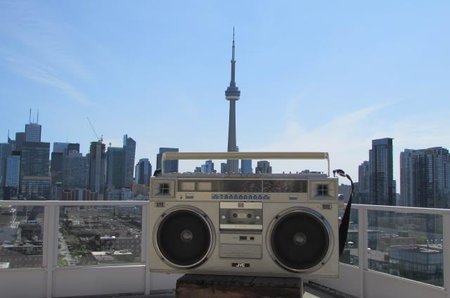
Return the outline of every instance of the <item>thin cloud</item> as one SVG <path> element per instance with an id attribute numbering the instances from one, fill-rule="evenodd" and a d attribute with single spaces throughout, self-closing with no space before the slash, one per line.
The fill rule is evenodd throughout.
<path id="1" fill-rule="evenodd" d="M 378 104 L 337 116 L 329 121 L 313 129 L 306 129 L 299 120 L 292 118 L 289 111 L 286 119 L 285 128 L 279 139 L 276 139 L 274 143 L 268 146 L 273 149 L 280 149 L 284 148 L 310 150 L 324 149 L 324 147 L 329 147 L 333 144 L 339 144 L 341 148 L 353 147 L 347 140 L 356 136 L 368 138 L 368 128 L 367 124 L 376 112 L 386 107 L 389 104 Z"/>
<path id="2" fill-rule="evenodd" d="M 71 53 L 70 40 L 67 38 L 77 31 L 65 22 L 60 20 L 55 20 L 55 17 L 39 10 L 40 6 L 35 6 L 35 2 L 19 1 L 11 1 L 11 3 L 4 3 L 2 7 L 3 12 L 0 16 L 3 20 L 1 32 L 6 36 L 20 43 L 24 48 L 30 52 L 46 58 L 47 62 L 57 66 L 66 72 L 78 77 L 87 78 L 91 78 L 92 74 L 86 66 L 78 61 Z"/>
<path id="3" fill-rule="evenodd" d="M 36 61 L 31 61 L 27 59 L 23 58 L 17 58 L 10 56 L 4 59 L 10 64 L 12 70 L 26 78 L 34 81 L 54 88 L 58 90 L 69 98 L 79 103 L 85 105 L 89 105 L 93 103 L 81 92 L 74 86 L 60 77 L 56 72 L 56 70 L 47 65 L 42 64 Z"/>
<path id="4" fill-rule="evenodd" d="M 3 3 L 0 15 L 3 19 L 3 25 L 0 33 L 6 38 L 19 45 L 13 51 L 7 48 L 5 43 L 2 48 L 2 55 L 9 64 L 12 70 L 30 80 L 55 88 L 64 94 L 69 98 L 84 105 L 92 103 L 76 86 L 70 78 L 80 81 L 84 81 L 89 80 L 92 76 L 91 72 L 71 54 L 70 41 L 66 38 L 71 32 L 70 28 L 58 21 L 58 26 L 51 21 L 52 17 L 39 10 L 39 6 L 34 6 L 33 2 L 24 2 Z"/>
<path id="5" fill-rule="evenodd" d="M 296 105 L 294 101 L 289 104 L 286 114 L 284 127 L 284 131 L 268 145 L 263 148 L 258 148 L 258 151 L 273 151 L 277 152 L 290 151 L 301 151 L 326 152 L 330 153 L 332 167 L 336 167 L 343 168 L 354 177 L 357 177 L 357 167 L 362 161 L 367 159 L 370 142 L 370 137 L 375 134 L 376 128 L 369 129 L 367 124 L 371 122 L 374 116 L 390 104 L 378 104 L 337 116 L 334 118 L 313 129 L 306 128 L 300 119 L 294 119 L 292 111 Z M 315 161 L 313 162 L 303 161 L 299 162 L 291 161 L 272 161 L 274 171 L 278 172 L 287 170 L 295 172 L 306 169 L 326 171 L 326 164 Z"/>
<path id="6" fill-rule="evenodd" d="M 373 139 L 389 137 L 394 138 L 394 178 L 399 181 L 399 153 L 407 148 L 416 149 L 427 148 L 435 146 L 441 146 L 445 147 L 450 139 L 450 131 L 443 129 L 450 126 L 450 120 L 442 118 L 424 119 L 419 123 L 417 118 L 410 115 L 387 118 L 385 116 L 387 109 L 392 107 L 397 102 L 385 104 L 378 104 L 344 114 L 336 117 L 315 128 L 307 130 L 301 121 L 294 119 L 287 113 L 284 132 L 270 144 L 263 148 L 258 148 L 262 151 L 321 151 L 330 153 L 332 167 L 344 168 L 356 181 L 358 176 L 358 167 L 364 160 L 368 160 L 368 153 Z M 275 169 L 285 169 L 292 168 L 292 162 L 274 161 L 273 165 Z M 301 169 L 316 169 L 317 163 L 301 162 Z M 320 170 L 325 169 L 321 166 Z"/>

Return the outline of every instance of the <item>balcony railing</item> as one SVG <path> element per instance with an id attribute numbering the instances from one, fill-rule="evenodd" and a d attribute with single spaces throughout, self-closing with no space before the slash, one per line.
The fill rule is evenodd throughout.
<path id="1" fill-rule="evenodd" d="M 450 209 L 440 209 L 367 205 L 352 205 L 351 222 L 345 251 L 341 259 L 339 280 L 321 280 L 316 282 L 339 291 L 358 297 L 450 297 L 448 291 L 450 284 Z"/>
<path id="2" fill-rule="evenodd" d="M 149 234 L 148 219 L 148 202 L 144 201 L 0 201 L 0 297 L 60 297 L 132 293 L 147 294 L 154 291 L 173 290 L 179 275 L 150 273 L 148 269 Z M 450 284 L 450 210 L 366 205 L 354 205 L 345 252 L 341 258 L 340 278 L 331 280 L 313 280 L 317 283 L 357 297 L 449 297 L 448 291 Z"/>

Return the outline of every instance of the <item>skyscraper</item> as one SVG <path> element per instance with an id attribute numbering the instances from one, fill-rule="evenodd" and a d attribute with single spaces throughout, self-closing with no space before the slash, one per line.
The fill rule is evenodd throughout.
<path id="1" fill-rule="evenodd" d="M 37 123 L 30 123 L 25 125 L 25 141 L 28 142 L 41 142 L 41 132 L 42 126 Z"/>
<path id="2" fill-rule="evenodd" d="M 90 146 L 89 161 L 89 181 L 88 186 L 89 190 L 96 192 L 101 195 L 98 197 L 103 200 L 103 195 L 105 186 L 106 164 L 106 159 L 105 146 L 100 139 L 99 141 L 91 142 Z"/>
<path id="3" fill-rule="evenodd" d="M 64 158 L 63 169 L 63 188 L 79 188 L 83 189 L 88 186 L 89 168 L 89 162 L 88 158 L 79 153 L 75 151 L 69 151 L 68 155 Z"/>
<path id="4" fill-rule="evenodd" d="M 27 199 L 50 199 L 50 189 L 51 181 L 49 167 L 50 143 L 40 142 L 24 142 L 22 146 L 20 164 L 20 193 Z"/>
<path id="5" fill-rule="evenodd" d="M 125 173 L 126 175 L 125 166 L 125 152 L 124 148 L 109 147 L 106 154 L 107 160 L 106 159 L 107 169 L 107 186 L 108 190 L 124 188 L 125 186 Z"/>
<path id="6" fill-rule="evenodd" d="M 7 159 L 10 154 L 11 154 L 12 150 L 12 145 L 8 143 L 3 143 L 1 144 L 0 145 L 0 187 L 6 186 L 5 185 L 6 174 L 7 168 Z"/>
<path id="7" fill-rule="evenodd" d="M 17 199 L 17 195 L 19 192 L 20 170 L 20 152 L 14 150 L 11 155 L 7 157 L 6 163 L 5 184 L 3 188 L 3 200 Z"/>
<path id="8" fill-rule="evenodd" d="M 135 156 L 136 142 L 131 138 L 124 134 L 123 141 L 123 147 L 108 147 L 106 155 L 106 182 L 108 193 L 108 199 L 110 199 L 120 192 L 115 191 L 116 190 L 127 188 L 131 189 L 133 185 L 134 160 Z"/>
<path id="9" fill-rule="evenodd" d="M 235 77 L 235 46 L 234 27 L 233 29 L 232 53 L 231 68 L 231 77 L 230 84 L 226 90 L 225 93 L 226 98 L 229 102 L 229 117 L 228 140 L 228 152 L 237 152 L 238 150 L 236 139 L 236 102 L 240 97 L 240 89 L 236 86 Z M 228 173 L 238 173 L 239 169 L 239 160 L 227 160 L 228 168 Z"/>
<path id="10" fill-rule="evenodd" d="M 252 160 L 241 160 L 241 173 L 244 174 L 251 174 L 253 172 L 252 165 Z"/>
<path id="11" fill-rule="evenodd" d="M 75 151 L 79 153 L 80 151 L 80 144 L 78 143 L 70 143 L 54 142 L 53 145 L 53 152 L 56 152 L 63 153 L 66 155 L 68 155 L 70 151 L 71 152 Z"/>
<path id="12" fill-rule="evenodd" d="M 364 204 L 369 203 L 369 199 L 370 177 L 370 168 L 369 161 L 364 161 L 358 168 L 358 184 L 356 197 L 357 197 L 358 202 Z"/>
<path id="13" fill-rule="evenodd" d="M 220 172 L 221 174 L 225 174 L 228 173 L 228 164 L 224 162 L 220 164 L 221 169 Z"/>
<path id="14" fill-rule="evenodd" d="M 418 207 L 441 208 L 448 208 L 450 201 L 450 155 L 448 150 L 441 147 L 416 150 L 406 149 L 400 154 L 400 171 L 401 203 L 402 205 Z"/>
<path id="15" fill-rule="evenodd" d="M 371 204 L 380 205 L 396 205 L 396 198 L 395 185 L 393 177 L 393 138 L 384 138 L 382 139 L 372 140 L 372 148 L 369 152 L 370 181 L 369 186 L 369 200 Z"/>
<path id="16" fill-rule="evenodd" d="M 19 187 L 20 175 L 20 156 L 16 150 L 15 152 L 7 158 L 6 169 L 5 186 L 13 188 L 17 191 Z"/>
<path id="17" fill-rule="evenodd" d="M 269 161 L 259 161 L 257 162 L 257 166 L 255 169 L 255 173 L 260 174 L 271 174 L 272 172 L 272 168 Z"/>
<path id="18" fill-rule="evenodd" d="M 135 159 L 136 143 L 134 139 L 125 134 L 123 138 L 123 146 L 125 154 L 124 160 L 125 164 L 125 172 L 124 183 L 125 187 L 131 188 L 133 183 L 133 176 Z"/>
<path id="19" fill-rule="evenodd" d="M 57 152 L 53 151 L 51 154 L 51 159 L 50 164 L 52 183 L 54 185 L 60 183 L 62 183 L 64 179 L 63 175 L 64 165 L 64 153 L 62 152 Z"/>
<path id="20" fill-rule="evenodd" d="M 20 168 L 21 175 L 21 179 L 25 176 L 35 176 L 50 177 L 49 167 L 50 143 L 42 142 L 25 142 L 22 147 L 21 154 L 21 170 Z"/>
<path id="21" fill-rule="evenodd" d="M 40 124 L 38 124 L 39 120 L 39 112 L 37 112 L 37 116 L 35 120 L 34 117 L 32 121 L 32 111 L 30 108 L 29 117 L 29 123 L 25 125 L 25 141 L 28 142 L 41 142 L 41 134 L 42 128 Z"/>
<path id="22" fill-rule="evenodd" d="M 80 149 L 80 145 L 77 143 L 69 143 L 53 142 L 53 150 L 51 156 L 51 168 L 52 184 L 62 183 L 64 185 L 67 179 L 71 178 L 64 175 L 67 164 L 67 160 L 69 156 L 75 154 L 75 155 L 79 154 Z"/>
<path id="23" fill-rule="evenodd" d="M 136 179 L 136 184 L 145 185 L 149 185 L 150 178 L 152 174 L 152 166 L 148 158 L 144 158 L 139 160 L 138 165 L 137 163 L 135 171 Z"/>
<path id="24" fill-rule="evenodd" d="M 178 167 L 179 163 L 178 160 L 166 160 L 164 164 L 164 171 L 167 173 L 174 172 L 178 172 Z M 162 154 L 166 152 L 179 152 L 179 148 L 160 147 L 159 149 L 159 153 L 157 155 L 157 169 L 162 169 L 161 158 L 162 160 Z"/>
<path id="25" fill-rule="evenodd" d="M 208 174 L 215 173 L 214 164 L 212 161 L 213 160 L 208 160 L 204 162 L 206 163 L 202 165 L 201 166 L 201 173 L 204 173 Z"/>
<path id="26" fill-rule="evenodd" d="M 15 148 L 12 149 L 19 151 L 22 150 L 22 146 L 25 141 L 26 137 L 25 132 L 16 132 L 15 139 Z"/>

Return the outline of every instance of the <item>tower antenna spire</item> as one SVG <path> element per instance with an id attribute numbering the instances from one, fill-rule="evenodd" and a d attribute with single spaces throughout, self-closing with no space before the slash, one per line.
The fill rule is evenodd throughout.
<path id="1" fill-rule="evenodd" d="M 228 140 L 228 152 L 237 152 L 238 148 L 236 140 L 236 102 L 240 97 L 240 89 L 236 86 L 235 77 L 235 63 L 236 65 L 235 56 L 235 29 L 233 26 L 232 52 L 231 67 L 231 77 L 230 84 L 226 90 L 225 93 L 226 98 L 229 102 L 230 107 L 229 112 L 229 117 Z M 228 170 L 229 173 L 238 173 L 239 168 L 237 160 L 227 160 Z"/>
<path id="2" fill-rule="evenodd" d="M 231 69 L 231 77 L 230 86 L 236 86 L 235 77 L 235 65 L 236 61 L 235 60 L 235 29 L 233 26 L 233 31 L 232 48 L 232 52 Z"/>
<path id="3" fill-rule="evenodd" d="M 233 33 L 232 48 L 233 52 L 232 53 L 232 60 L 236 59 L 235 58 L 235 28 L 233 25 Z"/>

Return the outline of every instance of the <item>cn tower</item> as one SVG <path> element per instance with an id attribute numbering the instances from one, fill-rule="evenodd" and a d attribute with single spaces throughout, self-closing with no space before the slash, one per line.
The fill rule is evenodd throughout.
<path id="1" fill-rule="evenodd" d="M 230 84 L 226 90 L 225 93 L 226 100 L 228 100 L 230 104 L 229 113 L 229 118 L 228 141 L 228 152 L 237 152 L 238 148 L 236 142 L 236 102 L 240 97 L 240 89 L 236 86 L 235 77 L 235 33 L 233 28 L 232 54 L 231 67 L 231 79 Z M 238 160 L 227 160 L 228 173 L 238 173 L 239 169 Z"/>

